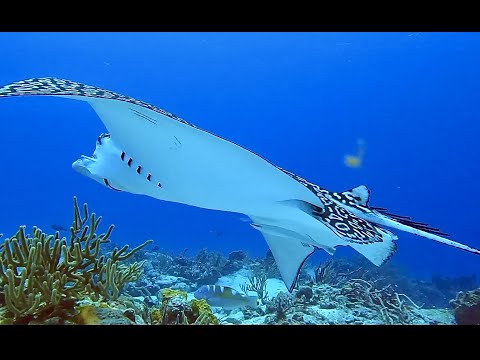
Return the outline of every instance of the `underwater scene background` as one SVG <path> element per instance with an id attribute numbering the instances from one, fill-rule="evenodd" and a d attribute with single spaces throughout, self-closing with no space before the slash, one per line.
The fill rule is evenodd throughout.
<path id="1" fill-rule="evenodd" d="M 110 90 L 156 105 L 198 126 L 250 149 L 273 163 L 332 191 L 342 191 L 363 184 L 371 190 L 371 204 L 431 225 L 449 234 L 451 239 L 479 249 L 480 243 L 478 232 L 479 119 L 480 69 L 477 62 L 480 55 L 480 33 L 182 33 L 0 33 L 0 86 L 23 79 L 50 76 L 72 80 Z M 105 323 L 346 324 L 443 324 L 480 323 L 479 256 L 396 230 L 398 250 L 388 263 L 377 268 L 349 247 L 339 247 L 333 257 L 319 250 L 304 264 L 296 291 L 287 293 L 264 239 L 241 214 L 212 211 L 111 190 L 75 172 L 70 166 L 80 155 L 93 153 L 94 141 L 106 128 L 87 104 L 58 98 L 40 96 L 0 99 L 0 234 L 0 243 L 13 237 L 31 247 L 47 240 L 31 229 L 35 225 L 47 234 L 60 233 L 49 245 L 69 236 L 73 218 L 72 197 L 79 199 L 76 234 L 82 242 L 83 217 L 82 203 L 88 203 L 89 212 L 103 216 L 96 237 L 87 240 L 107 256 L 92 274 L 103 285 L 95 288 L 87 276 L 69 279 L 57 294 L 45 293 L 40 280 L 37 290 L 28 287 L 33 281 L 12 280 L 13 286 L 25 292 L 25 297 L 9 294 L 7 267 L 13 261 L 20 275 L 24 267 L 19 260 L 9 260 L 4 246 L 0 251 L 3 263 L 0 314 L 3 323 Z M 194 297 L 203 285 L 216 285 L 234 288 L 239 294 L 218 295 L 238 299 L 240 306 L 213 305 Z M 96 263 L 84 254 L 64 264 L 65 275 Z M 42 274 L 49 285 L 62 283 L 62 276 Z M 111 223 L 116 225 L 109 237 L 110 244 L 100 238 Z M 245 296 L 258 296 L 257 306 L 247 306 Z M 131 247 L 118 258 L 114 251 L 127 244 Z M 130 255 L 127 251 L 153 240 Z M 74 281 L 78 289 L 68 289 Z M 16 232 L 24 224 L 25 232 Z"/>

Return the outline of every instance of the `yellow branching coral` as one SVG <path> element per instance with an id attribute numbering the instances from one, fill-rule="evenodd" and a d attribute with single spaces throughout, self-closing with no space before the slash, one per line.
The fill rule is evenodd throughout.
<path id="1" fill-rule="evenodd" d="M 185 315 L 185 311 L 187 307 L 187 293 L 184 291 L 167 288 L 161 290 L 161 301 L 160 306 L 157 312 L 153 313 L 152 321 L 157 321 L 154 323 L 163 324 L 188 324 L 188 321 Z"/>
<path id="2" fill-rule="evenodd" d="M 162 300 L 162 304 L 165 304 L 168 300 L 172 298 L 172 297 L 179 296 L 185 299 L 186 301 L 187 297 L 187 293 L 185 291 L 167 288 L 161 290 Z"/>
<path id="3" fill-rule="evenodd" d="M 193 299 L 189 302 L 187 302 L 187 293 L 184 291 L 167 288 L 161 290 L 161 302 L 160 307 L 152 310 L 150 316 L 152 324 L 161 324 L 165 325 L 172 324 L 194 324 L 199 325 L 218 324 L 218 320 L 213 314 L 210 307 L 206 301 L 202 299 L 202 300 Z"/>
<path id="4" fill-rule="evenodd" d="M 33 227 L 32 236 L 25 234 L 25 227 L 21 226 L 15 235 L 4 240 L 0 245 L 0 292 L 3 288 L 4 301 L 7 308 L 16 317 L 38 314 L 44 309 L 66 301 L 76 300 L 86 295 L 97 301 L 100 296 L 106 299 L 116 299 L 122 287 L 129 281 L 134 281 L 141 275 L 143 262 L 126 265 L 120 263 L 151 242 L 151 239 L 128 252 L 128 244 L 120 249 L 115 248 L 109 256 L 100 255 L 100 245 L 109 242 L 109 237 L 114 227 L 110 225 L 105 233 L 96 234 L 101 218 L 92 213 L 89 217 L 87 204 L 83 204 L 83 216 L 81 216 L 77 201 L 74 196 L 74 216 L 69 239 L 59 237 L 59 231 L 52 235 L 45 234 L 39 228 Z"/>
<path id="5" fill-rule="evenodd" d="M 218 320 L 213 314 L 210 305 L 203 299 L 198 300 L 196 299 L 192 299 L 191 304 L 193 319 L 192 319 L 194 324 L 206 325 L 209 324 L 218 324 Z"/>
<path id="6" fill-rule="evenodd" d="M 162 310 L 161 312 L 160 308 L 154 308 L 150 313 L 150 322 L 153 324 L 157 324 L 161 323 L 162 317 Z"/>
<path id="7" fill-rule="evenodd" d="M 75 318 L 75 323 L 82 325 L 95 325 L 100 323 L 100 320 L 97 315 L 95 307 L 91 305 L 85 305 L 79 307 L 78 314 Z"/>

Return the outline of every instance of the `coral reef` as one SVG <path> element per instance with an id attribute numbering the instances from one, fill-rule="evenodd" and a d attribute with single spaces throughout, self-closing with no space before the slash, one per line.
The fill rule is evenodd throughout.
<path id="1" fill-rule="evenodd" d="M 286 313 L 294 306 L 294 297 L 284 292 L 280 292 L 277 296 L 266 304 L 266 313 L 274 313 L 274 317 L 270 317 L 266 319 L 265 323 L 270 324 L 278 323 L 283 324 L 287 319 Z"/>
<path id="2" fill-rule="evenodd" d="M 307 286 L 303 286 L 299 288 L 295 295 L 299 300 L 299 302 L 301 302 L 307 304 L 310 302 L 313 296 L 313 291 L 311 287 Z"/>
<path id="3" fill-rule="evenodd" d="M 314 267 L 310 279 L 305 280 L 300 276 L 300 281 L 307 285 L 318 284 L 327 284 L 340 286 L 345 282 L 354 278 L 361 279 L 367 281 L 374 281 L 378 287 L 383 287 L 391 284 L 398 293 L 406 293 L 416 304 L 421 304 L 425 307 L 433 307 L 444 308 L 448 307 L 449 299 L 453 298 L 458 291 L 472 290 L 478 287 L 475 276 L 464 276 L 453 278 L 442 277 L 437 275 L 432 277 L 431 281 L 427 281 L 415 279 L 406 276 L 404 271 L 398 266 L 390 262 L 378 268 L 362 257 L 355 256 L 351 259 L 337 258 L 332 258 Z"/>
<path id="4" fill-rule="evenodd" d="M 480 288 L 475 290 L 465 292 L 459 291 L 455 299 L 450 301 L 450 305 L 453 310 L 456 322 L 461 325 L 480 325 Z"/>
<path id="5" fill-rule="evenodd" d="M 121 263 L 152 241 L 148 241 L 128 252 L 128 245 L 113 250 L 109 256 L 99 255 L 100 246 L 108 241 L 114 226 L 110 225 L 105 233 L 96 235 L 102 217 L 96 217 L 93 212 L 89 217 L 87 204 L 84 204 L 82 218 L 75 196 L 73 202 L 74 216 L 69 239 L 59 237 L 59 232 L 49 236 L 34 226 L 31 236 L 25 233 L 25 227 L 21 226 L 15 235 L 4 240 L 0 247 L 0 285 L 3 301 L 14 323 L 27 323 L 33 320 L 38 321 L 63 315 L 69 319 L 73 311 L 73 306 L 78 299 L 89 297 L 95 300 L 101 298 L 115 300 L 126 283 L 137 280 L 141 274 L 143 262 L 135 262 L 128 265 Z"/>
<path id="6" fill-rule="evenodd" d="M 187 325 L 191 324 L 198 325 L 213 325 L 218 324 L 218 319 L 214 316 L 210 307 L 205 300 L 192 299 L 189 303 L 187 300 L 187 292 L 167 288 L 160 291 L 160 297 L 161 299 L 159 307 L 151 311 L 151 324 L 172 325 Z"/>
<path id="7" fill-rule="evenodd" d="M 452 277 L 449 277 L 437 275 L 433 275 L 429 284 L 423 283 L 422 291 L 425 292 L 431 289 L 431 293 L 429 293 L 427 302 L 431 302 L 434 300 L 440 299 L 436 305 L 443 306 L 448 306 L 448 299 L 455 298 L 457 293 L 461 291 L 468 291 L 477 289 L 479 285 L 476 275 Z"/>
<path id="8" fill-rule="evenodd" d="M 281 278 L 280 273 L 276 264 L 272 253 L 270 249 L 266 253 L 265 257 L 261 259 L 257 259 L 251 266 L 252 271 L 257 274 L 263 273 L 269 278 Z"/>
<path id="9" fill-rule="evenodd" d="M 317 268 L 315 269 L 314 274 L 312 281 L 317 284 L 330 284 L 334 285 L 346 280 L 353 275 L 357 273 L 362 271 L 362 266 L 352 267 L 350 263 L 344 263 L 341 261 L 330 259 L 319 264 Z M 367 274 L 363 270 L 363 275 Z"/>
<path id="10" fill-rule="evenodd" d="M 155 255 L 155 260 L 160 266 L 155 268 L 158 275 L 167 274 L 170 276 L 181 277 L 192 283 L 194 283 L 198 286 L 214 283 L 221 275 L 221 267 L 226 264 L 226 260 L 221 254 L 213 253 L 209 253 L 205 250 L 201 250 L 195 257 L 188 257 L 183 253 L 176 257 L 172 257 L 161 254 Z"/>
<path id="11" fill-rule="evenodd" d="M 232 287 L 245 293 L 254 292 L 263 300 L 257 308 L 246 308 L 227 310 L 213 307 L 211 311 L 221 324 L 450 324 L 454 323 L 453 313 L 447 309 L 438 309 L 426 308 L 425 303 L 417 299 L 428 299 L 429 294 L 433 294 L 441 302 L 444 296 L 431 282 L 424 282 L 409 278 L 402 273 L 401 269 L 393 265 L 389 265 L 378 268 L 363 260 L 355 257 L 351 259 L 335 258 L 302 272 L 299 284 L 292 294 L 288 294 L 283 282 L 277 278 L 276 272 L 267 266 L 271 256 L 254 260 L 249 259 L 244 252 L 237 251 L 224 258 L 217 253 L 208 254 L 204 249 L 195 256 L 187 257 L 185 251 L 177 256 L 148 252 L 144 252 L 147 260 L 145 274 L 128 291 L 132 290 L 142 301 L 151 303 L 156 299 L 163 299 L 162 291 L 156 296 L 154 290 L 169 288 L 167 295 L 173 290 L 177 290 L 177 297 L 167 301 L 169 308 L 167 312 L 163 306 L 151 308 L 152 323 L 163 324 L 189 324 L 197 320 L 191 316 L 192 302 L 186 300 L 200 286 L 188 266 L 198 269 L 210 265 L 215 267 L 223 276 L 216 282 L 209 283 Z M 229 273 L 228 263 L 236 262 L 235 271 Z M 142 295 L 139 290 L 143 285 L 150 295 Z M 176 269 L 175 273 L 169 272 L 172 268 Z"/>
<path id="12" fill-rule="evenodd" d="M 79 307 L 78 312 L 75 319 L 77 324 L 84 325 L 97 325 L 101 322 L 97 314 L 96 309 L 94 306 L 90 305 L 84 305 Z"/>
<path id="13" fill-rule="evenodd" d="M 222 269 L 222 274 L 225 274 L 232 273 L 239 270 L 245 266 L 249 261 L 247 254 L 243 251 L 234 251 L 230 253 L 226 262 L 223 266 Z"/>
<path id="14" fill-rule="evenodd" d="M 231 251 L 228 256 L 203 249 L 190 256 L 187 249 L 178 254 L 159 253 L 159 247 L 145 248 L 149 241 L 131 250 L 126 246 L 113 244 L 110 240 L 113 224 L 103 233 L 97 235 L 101 218 L 88 213 L 87 205 L 80 209 L 74 198 L 74 218 L 68 238 L 60 238 L 59 234 L 47 235 L 35 227 L 30 236 L 22 226 L 15 235 L 0 242 L 0 324 L 157 324 L 161 325 L 220 324 L 455 324 L 480 324 L 480 289 L 469 291 L 478 286 L 475 276 L 451 278 L 433 276 L 430 282 L 408 277 L 401 268 L 392 262 L 377 268 L 362 257 L 342 258 L 335 257 L 316 265 L 308 261 L 300 273 L 296 289 L 290 295 L 281 279 L 270 250 L 263 258 L 251 259 L 243 250 Z M 229 310 L 211 306 L 204 300 L 195 299 L 193 292 L 204 284 L 228 286 L 247 294 L 255 292 L 260 300 L 258 306 Z M 447 308 L 448 300 L 457 294 L 456 299 L 451 301 L 451 310 Z"/>
<path id="15" fill-rule="evenodd" d="M 266 289 L 267 274 L 258 272 L 258 269 L 256 269 L 256 274 L 248 276 L 248 282 L 250 283 L 245 283 L 240 286 L 242 291 L 247 295 L 251 291 L 256 293 L 258 297 L 262 304 L 266 304 L 268 297 L 268 292 Z"/>
<path id="16" fill-rule="evenodd" d="M 192 299 L 191 304 L 193 319 L 195 319 L 195 323 L 200 324 L 218 324 L 218 320 L 213 314 L 210 305 L 203 299 L 198 300 L 196 299 Z"/>
<path id="17" fill-rule="evenodd" d="M 358 307 L 363 306 L 377 311 L 385 324 L 407 324 L 412 323 L 412 318 L 416 314 L 410 310 L 413 308 L 419 309 L 420 307 L 411 300 L 407 295 L 400 293 L 400 294 L 393 290 L 391 284 L 378 288 L 374 281 L 367 281 L 360 279 L 350 279 L 342 287 L 338 296 L 343 296 L 346 300 L 346 306 L 351 307 Z"/>
<path id="18" fill-rule="evenodd" d="M 219 253 L 209 253 L 206 249 L 202 249 L 194 256 L 186 256 L 187 250 L 176 256 L 155 252 L 145 251 L 143 260 L 147 260 L 144 266 L 144 274 L 134 283 L 130 284 L 125 290 L 133 296 L 142 296 L 149 297 L 158 293 L 159 290 L 166 288 L 178 289 L 189 292 L 203 285 L 213 284 L 223 275 L 230 274 L 243 268 L 252 262 L 243 251 L 235 251 L 229 254 L 228 259 Z"/>
<path id="19" fill-rule="evenodd" d="M 264 314 L 262 308 L 243 310 L 243 324 L 384 324 L 453 324 L 453 316 L 448 310 L 420 309 L 405 295 L 396 293 L 391 288 L 376 288 L 374 284 L 355 280 L 351 280 L 340 286 L 334 286 L 326 284 L 315 284 L 311 286 L 303 286 L 292 294 L 281 292 L 267 302 Z M 240 314 L 236 314 L 237 319 Z"/>
<path id="20" fill-rule="evenodd" d="M 90 299 L 83 299 L 75 309 L 77 313 L 73 320 L 73 324 L 90 325 L 137 325 L 146 324 L 149 322 L 144 319 L 145 313 L 148 313 L 148 320 L 150 315 L 143 304 L 136 302 L 122 294 L 116 301 L 111 300 L 107 302 L 99 301 L 95 302 Z"/>

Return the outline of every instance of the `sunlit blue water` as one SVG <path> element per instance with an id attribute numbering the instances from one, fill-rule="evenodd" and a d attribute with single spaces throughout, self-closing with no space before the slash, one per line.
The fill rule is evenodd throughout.
<path id="1" fill-rule="evenodd" d="M 478 229 L 479 177 L 480 85 L 480 34 L 476 33 L 0 33 L 0 85 L 30 77 L 55 76 L 101 87 L 149 102 L 176 114 L 200 127 L 240 144 L 265 157 L 274 163 L 328 189 L 339 191 L 365 183 L 372 191 L 371 203 L 442 229 L 458 241 L 480 248 Z M 71 163 L 82 154 L 90 155 L 94 151 L 96 137 L 106 130 L 94 112 L 86 103 L 48 97 L 0 99 L 0 232 L 10 235 L 20 224 L 37 225 L 48 231 L 50 224 L 70 225 L 72 196 L 76 195 L 104 218 L 103 224 L 117 224 L 112 237 L 116 243 L 137 244 L 151 237 L 165 251 L 177 253 L 186 248 L 192 253 L 203 247 L 226 252 L 243 248 L 253 256 L 263 256 L 267 247 L 260 234 L 241 220 L 242 215 L 210 211 L 109 190 L 72 170 Z M 429 278 L 431 274 L 455 275 L 479 273 L 480 257 L 401 232 L 396 232 L 399 236 L 397 253 L 392 260 L 416 277 Z M 365 139 L 367 148 L 363 167 L 355 169 L 344 166 L 343 155 L 355 151 L 357 138 Z M 339 251 L 340 255 L 353 251 Z"/>

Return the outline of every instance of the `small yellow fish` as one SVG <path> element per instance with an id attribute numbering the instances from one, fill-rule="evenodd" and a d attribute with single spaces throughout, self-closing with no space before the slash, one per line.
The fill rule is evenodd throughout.
<path id="1" fill-rule="evenodd" d="M 361 166 L 362 162 L 362 158 L 358 156 L 352 155 L 346 155 L 344 158 L 344 162 L 346 166 L 356 168 Z"/>
<path id="2" fill-rule="evenodd" d="M 353 168 L 357 168 L 361 167 L 363 160 L 363 156 L 364 158 L 366 144 L 364 140 L 362 139 L 358 139 L 357 142 L 357 153 L 358 154 L 354 155 L 349 154 L 344 156 L 344 164 L 349 167 Z"/>

